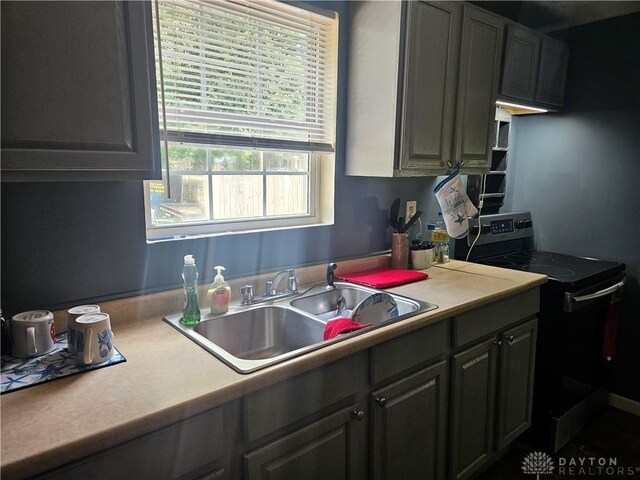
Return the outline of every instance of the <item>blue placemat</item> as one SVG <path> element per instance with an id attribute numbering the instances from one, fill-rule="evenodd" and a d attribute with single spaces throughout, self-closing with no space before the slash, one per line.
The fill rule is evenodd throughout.
<path id="1" fill-rule="evenodd" d="M 106 362 L 98 365 L 78 366 L 75 362 L 75 355 L 67 352 L 67 341 L 66 332 L 56 336 L 56 342 L 54 350 L 44 355 L 28 359 L 15 358 L 7 355 L 1 357 L 0 382 L 0 394 L 11 392 L 71 375 L 112 365 L 126 361 L 125 357 L 114 347 L 114 356 Z"/>

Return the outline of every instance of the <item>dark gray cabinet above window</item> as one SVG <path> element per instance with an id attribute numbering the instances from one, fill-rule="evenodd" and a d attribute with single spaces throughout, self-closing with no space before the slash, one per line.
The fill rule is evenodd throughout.
<path id="1" fill-rule="evenodd" d="M 2 37 L 2 181 L 21 181 L 131 180 L 159 178 L 160 172 L 152 30 L 151 2 L 84 1 L 60 2 L 2 2 L 1 4 Z"/>
<path id="2" fill-rule="evenodd" d="M 554 109 L 562 106 L 564 102 L 564 94 L 568 61 L 568 47 L 563 43 L 517 24 L 512 24 L 507 27 L 507 32 L 501 85 L 499 96 L 501 100 L 523 103 L 527 105 L 545 107 Z"/>
<path id="3" fill-rule="evenodd" d="M 493 136 L 493 127 L 502 56 L 504 22 L 501 18 L 464 2 L 354 2 L 349 4 L 350 35 L 346 175 L 390 177 L 443 175 L 457 165 L 461 165 L 463 173 L 484 173 L 489 169 Z"/>

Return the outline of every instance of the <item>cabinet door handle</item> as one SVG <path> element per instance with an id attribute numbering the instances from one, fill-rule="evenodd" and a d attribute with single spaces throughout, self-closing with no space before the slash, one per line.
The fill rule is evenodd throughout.
<path id="1" fill-rule="evenodd" d="M 363 419 L 365 415 L 364 411 L 359 410 L 355 410 L 351 412 L 351 416 L 356 419 L 355 420 L 359 421 L 363 420 Z"/>
<path id="2" fill-rule="evenodd" d="M 502 345 L 502 341 L 500 341 L 496 340 L 492 342 L 494 346 L 495 345 L 499 347 Z"/>
<path id="3" fill-rule="evenodd" d="M 385 406 L 387 401 L 386 398 L 382 397 L 375 399 L 379 406 L 383 407 Z"/>
<path id="4" fill-rule="evenodd" d="M 509 342 L 510 345 L 512 343 L 514 339 L 514 335 L 505 335 L 505 339 Z"/>

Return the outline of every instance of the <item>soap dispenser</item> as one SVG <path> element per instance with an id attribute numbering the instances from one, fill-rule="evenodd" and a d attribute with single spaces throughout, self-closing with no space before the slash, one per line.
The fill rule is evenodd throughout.
<path id="1" fill-rule="evenodd" d="M 220 314 L 225 313 L 228 311 L 231 294 L 231 289 L 229 285 L 225 280 L 221 272 L 226 269 L 222 266 L 215 266 L 217 273 L 208 291 L 208 296 L 211 308 L 211 314 Z"/>

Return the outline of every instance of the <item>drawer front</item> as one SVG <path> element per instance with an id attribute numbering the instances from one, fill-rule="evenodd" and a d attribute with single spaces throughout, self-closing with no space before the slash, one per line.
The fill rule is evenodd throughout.
<path id="1" fill-rule="evenodd" d="M 251 442 L 283 428 L 338 402 L 355 395 L 366 382 L 366 354 L 362 352 L 327 366 L 296 377 L 247 396 L 243 400 L 243 411 L 246 441 Z"/>
<path id="2" fill-rule="evenodd" d="M 36 478 L 57 479 L 97 479 L 106 476 L 110 478 L 167 479 L 181 478 L 194 471 L 214 471 L 222 477 L 224 472 L 223 462 L 225 435 L 223 427 L 223 408 L 221 407 L 115 447 L 47 473 Z"/>
<path id="3" fill-rule="evenodd" d="M 453 328 L 454 347 L 459 347 L 491 334 L 528 318 L 535 316 L 539 312 L 540 295 L 538 287 L 526 292 L 491 304 L 461 315 L 454 317 Z"/>
<path id="4" fill-rule="evenodd" d="M 433 325 L 410 333 L 375 347 L 371 349 L 371 383 L 375 384 L 392 378 L 414 367 L 421 365 L 446 352 L 448 344 L 448 321 L 442 321 Z"/>

